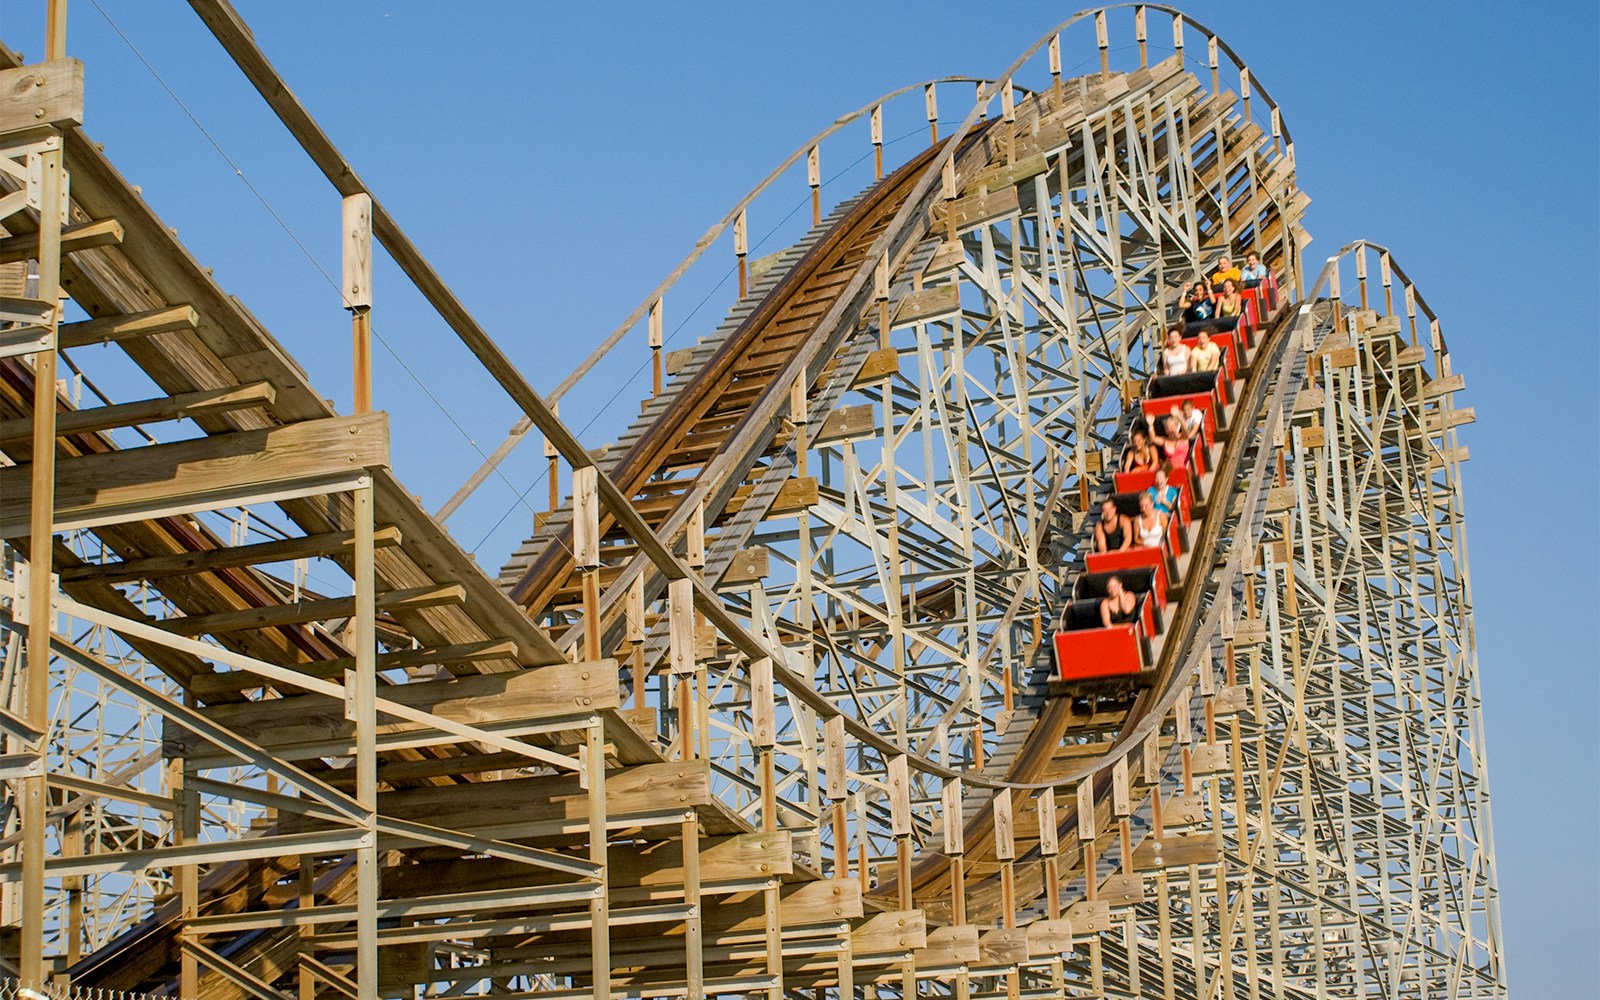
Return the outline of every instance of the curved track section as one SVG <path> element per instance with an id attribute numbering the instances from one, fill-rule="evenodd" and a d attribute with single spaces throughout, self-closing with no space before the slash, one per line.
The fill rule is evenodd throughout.
<path id="1" fill-rule="evenodd" d="M 924 86 L 929 146 L 885 165 L 881 117 L 901 91 L 825 130 L 750 194 L 557 392 L 575 388 L 608 353 L 642 339 L 660 374 L 637 419 L 596 456 L 554 416 L 375 203 L 377 235 L 525 412 L 545 437 L 559 491 L 494 586 L 394 479 L 382 414 L 334 415 L 277 343 L 189 257 L 77 126 L 14 141 L 3 195 L 64 147 L 73 205 L 65 229 L 27 209 L 7 219 L 6 253 L 50 263 L 92 321 L 47 329 L 69 365 L 80 346 L 111 339 L 157 387 L 156 399 L 78 404 L 50 394 L 22 298 L 0 365 L 0 433 L 9 485 L 33 480 L 28 430 L 56 439 L 55 552 L 30 559 L 29 520 L 8 514 L 6 777 L 17 791 L 0 849 L 22 947 L 0 956 L 30 981 L 58 971 L 78 985 L 187 997 L 566 996 L 1503 996 L 1459 494 L 1461 387 L 1436 319 L 1384 248 L 1354 243 L 1309 275 L 1291 144 L 1278 109 L 1228 46 L 1175 10 L 1143 5 L 1084 12 L 1055 28 L 995 79 L 952 135 L 938 135 L 939 81 Z M 1242 334 L 1188 527 L 1175 542 L 1152 687 L 1083 699 L 1049 685 L 1047 644 L 1181 287 L 1222 253 L 1260 252 L 1283 292 Z M 366 192 L 224 3 L 194 6 L 342 195 Z M 723 324 L 680 353 L 661 349 L 661 302 L 728 242 L 741 285 Z M 749 261 L 747 213 L 803 155 L 815 225 L 790 248 Z M 879 169 L 862 193 L 823 213 L 818 163 L 849 120 L 869 120 Z M 49 712 L 39 711 L 24 647 L 41 569 L 53 572 Z M 306 560 L 349 583 L 312 594 Z M 1098 52 L 1099 72 L 1068 78 L 1059 67 Z"/>

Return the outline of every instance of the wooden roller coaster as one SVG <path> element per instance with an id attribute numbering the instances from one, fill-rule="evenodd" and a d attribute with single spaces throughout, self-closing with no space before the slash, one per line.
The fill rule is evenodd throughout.
<path id="1" fill-rule="evenodd" d="M 449 289 L 295 97 L 226 0 L 190 4 L 344 200 L 342 294 L 354 339 L 355 412 L 337 414 L 287 350 L 197 262 L 84 131 L 84 65 L 66 57 L 63 4 L 51 0 L 46 61 L 0 52 L 0 529 L 4 542 L 0 692 L 0 971 L 31 991 L 218 998 L 866 996 L 1503 997 L 1474 672 L 1459 496 L 1461 389 L 1437 320 L 1385 248 L 1360 242 L 1308 270 L 1292 143 L 1277 106 L 1223 41 L 1179 12 L 1150 4 L 1087 11 L 1052 29 L 993 81 L 933 80 L 875 101 L 811 139 L 720 222 L 554 397 L 631 351 L 654 371 L 638 417 L 603 449 L 580 441 Z M 1249 251 L 1271 271 L 1233 333 L 1183 499 L 1188 515 L 1151 556 L 1151 658 L 1135 683 L 1060 685 L 1051 644 L 1131 425 L 1142 417 L 1164 330 L 1184 287 L 1223 254 Z M 445 515 L 532 429 L 548 456 L 549 505 L 495 579 L 480 568 L 390 468 L 403 462 L 370 380 L 373 241 L 390 255 L 526 418 Z M 666 351 L 663 306 L 683 278 L 730 266 L 739 278 L 724 321 L 688 349 Z M 747 226 L 803 159 L 812 220 L 792 245 L 752 259 Z M 820 165 L 856 125 L 870 127 L 874 171 L 826 214 Z M 915 103 L 930 141 L 896 164 L 881 122 Z M 1063 76 L 1062 46 L 1099 51 L 1098 73 Z M 937 109 L 975 85 L 977 100 L 952 130 Z"/>

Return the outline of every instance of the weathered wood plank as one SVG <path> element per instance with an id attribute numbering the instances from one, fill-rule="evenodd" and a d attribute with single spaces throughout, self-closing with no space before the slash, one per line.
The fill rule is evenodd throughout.
<path id="1" fill-rule="evenodd" d="M 177 553 L 99 564 L 86 564 L 62 569 L 60 576 L 63 582 L 93 581 L 110 583 L 184 575 L 230 568 L 326 556 L 350 555 L 354 547 L 354 532 L 345 531 L 323 533 L 243 546 Z M 402 535 L 395 526 L 381 526 L 374 531 L 374 547 L 380 549 L 400 544 Z"/>
<path id="2" fill-rule="evenodd" d="M 197 328 L 199 318 L 196 310 L 186 304 L 141 312 L 99 318 L 63 325 L 59 330 L 60 346 L 65 349 L 76 348 L 181 330 Z"/>
<path id="3" fill-rule="evenodd" d="M 981 957 L 978 926 L 972 925 L 936 927 L 927 932 L 927 946 L 915 951 L 916 964 L 920 967 L 929 967 L 977 962 Z"/>
<path id="4" fill-rule="evenodd" d="M 57 463 L 55 523 L 57 530 L 244 503 L 252 494 L 269 491 L 285 496 L 314 481 L 388 465 L 387 414 L 376 412 L 349 417 L 334 417 L 256 431 L 246 431 L 136 449 L 59 459 Z M 0 519 L 0 536 L 11 538 L 27 534 L 31 479 L 31 463 L 0 469 L 0 495 L 8 499 Z"/>
<path id="5" fill-rule="evenodd" d="M 79 59 L 63 58 L 7 70 L 0 70 L 0 134 L 41 126 L 65 127 L 82 124 L 84 108 L 84 65 Z"/>
<path id="6" fill-rule="evenodd" d="M 384 816 L 460 829 L 476 835 L 508 839 L 521 836 L 549 835 L 557 825 L 578 832 L 588 825 L 588 793 L 581 786 L 578 774 L 563 774 L 380 792 L 379 809 Z M 613 819 L 638 815 L 690 810 L 712 804 L 709 764 L 704 761 L 647 764 L 607 771 L 606 785 L 608 815 Z M 280 818 L 281 825 L 297 829 L 320 827 L 322 822 L 284 813 Z"/>
<path id="7" fill-rule="evenodd" d="M 1073 949 L 1073 926 L 1070 920 L 1062 920 L 1040 920 L 1027 925 L 1027 942 L 1030 956 L 1037 957 L 1066 954 Z"/>
<path id="8" fill-rule="evenodd" d="M 473 892 L 553 884 L 571 880 L 563 873 L 496 858 L 476 858 L 441 861 L 425 861 L 384 870 L 384 893 L 390 896 L 427 895 L 447 886 L 454 892 Z M 792 874 L 792 837 L 785 831 L 701 838 L 699 846 L 699 862 L 701 883 L 747 878 L 754 874 L 779 876 Z M 681 840 L 671 840 L 653 844 L 613 844 L 608 851 L 607 868 L 608 889 L 618 893 L 629 888 L 681 889 L 685 882 Z M 843 901 L 848 896 L 843 885 L 824 882 L 822 894 Z M 859 890 L 854 895 L 856 913 L 860 912 Z M 848 911 L 848 902 L 840 904 Z"/>
<path id="9" fill-rule="evenodd" d="M 946 216 L 953 220 L 957 233 L 1012 215 L 1019 210 L 1017 188 L 1008 186 L 1000 189 L 972 195 L 952 201 L 948 206 L 936 206 L 934 212 L 936 225 L 943 225 Z"/>
<path id="10" fill-rule="evenodd" d="M 339 597 L 232 611 L 190 615 L 166 619 L 155 624 L 177 635 L 194 636 L 205 634 L 217 634 L 350 617 L 356 613 L 355 597 Z M 374 601 L 379 612 L 409 611 L 464 603 L 465 591 L 461 584 L 435 584 L 422 587 L 393 591 L 378 595 Z"/>
<path id="11" fill-rule="evenodd" d="M 511 721 L 529 721 L 615 707 L 618 703 L 616 661 L 556 665 L 509 673 L 498 673 L 382 687 L 383 698 L 463 724 L 480 726 Z M 300 694 L 287 697 L 211 706 L 204 710 L 210 719 L 275 752 L 298 754 L 311 747 L 354 740 L 354 724 L 344 716 L 344 703 L 320 695 Z M 211 744 L 169 719 L 164 728 L 164 750 L 171 756 L 208 753 Z M 425 731 L 417 722 L 379 722 L 380 735 Z"/>
<path id="12" fill-rule="evenodd" d="M 87 249 L 120 243 L 124 235 L 122 227 L 114 218 L 64 226 L 61 231 L 61 251 L 63 255 Z M 19 262 L 37 258 L 39 251 L 39 237 L 35 232 L 0 239 L 0 264 Z"/>
<path id="13" fill-rule="evenodd" d="M 56 419 L 57 436 L 63 436 L 142 424 L 162 422 L 247 408 L 270 406 L 277 395 L 270 383 L 260 382 L 224 389 L 203 391 L 59 413 Z M 32 418 L 19 418 L 0 423 L 0 442 L 24 440 L 32 434 Z"/>
<path id="14" fill-rule="evenodd" d="M 900 365 L 898 350 L 891 347 L 873 351 L 868 355 L 855 379 L 855 386 L 880 379 L 898 372 Z"/>
<path id="15" fill-rule="evenodd" d="M 520 657 L 516 643 L 508 638 L 487 638 L 481 642 L 454 643 L 447 646 L 425 646 L 416 650 L 404 650 L 378 654 L 378 670 L 397 670 L 416 667 L 507 659 L 514 661 Z M 216 674 L 197 674 L 187 682 L 187 688 L 202 699 L 213 698 L 218 694 L 234 693 L 273 683 L 247 670 L 229 670 Z M 310 677 L 318 677 L 329 680 L 355 668 L 355 656 L 341 656 L 337 658 L 292 664 L 291 669 Z"/>
<path id="16" fill-rule="evenodd" d="M 881 912 L 869 918 L 855 928 L 852 934 L 852 952 L 857 955 L 867 955 L 888 952 L 912 951 L 927 946 L 926 918 L 921 910 Z"/>
<path id="17" fill-rule="evenodd" d="M 817 446 L 840 443 L 873 435 L 876 430 L 875 404 L 868 403 L 840 407 L 827 418 L 819 430 L 813 443 Z"/>
<path id="18" fill-rule="evenodd" d="M 1218 862 L 1221 858 L 1221 852 L 1214 835 L 1209 833 L 1169 834 L 1161 838 L 1149 838 L 1135 850 L 1133 860 L 1135 868 L 1145 870 L 1159 868 Z"/>
<path id="19" fill-rule="evenodd" d="M 1426 383 L 1423 389 L 1423 398 L 1430 399 L 1465 389 L 1464 376 L 1460 374 L 1454 374 L 1434 379 Z"/>
<path id="20" fill-rule="evenodd" d="M 952 316 L 959 311 L 959 287 L 952 283 L 910 293 L 898 302 L 891 325 L 898 327 Z M 894 366 L 898 369 L 898 356 Z"/>

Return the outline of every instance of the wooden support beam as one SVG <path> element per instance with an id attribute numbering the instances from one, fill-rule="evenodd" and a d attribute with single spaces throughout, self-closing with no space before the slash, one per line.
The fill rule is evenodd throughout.
<path id="1" fill-rule="evenodd" d="M 144 579 L 155 579 L 248 566 L 290 561 L 295 559 L 350 555 L 354 545 L 354 531 L 322 533 L 242 546 L 146 557 L 99 564 L 85 564 L 65 568 L 59 573 L 63 583 L 94 581 L 102 583 L 113 583 Z M 374 531 L 375 548 L 386 548 L 400 544 L 403 536 L 396 526 L 383 526 Z"/>
<path id="2" fill-rule="evenodd" d="M 175 634 L 189 636 L 226 633 L 352 617 L 356 612 L 356 597 L 339 597 L 223 612 L 183 616 L 159 621 L 157 625 Z M 379 611 L 394 612 L 412 611 L 432 607 L 462 604 L 465 599 L 465 588 L 459 584 L 434 585 L 393 591 L 377 596 L 375 605 Z"/>
<path id="3" fill-rule="evenodd" d="M 43 126 L 63 127 L 81 124 L 83 119 L 84 97 L 84 67 L 80 59 L 63 58 L 7 70 L 0 70 L 0 134 Z"/>
<path id="4" fill-rule="evenodd" d="M 388 417 L 380 412 L 357 416 L 324 418 L 276 428 L 219 435 L 188 441 L 61 459 L 55 476 L 55 530 L 120 522 L 343 489 L 366 469 L 388 465 Z M 0 469 L 0 493 L 7 501 L 0 517 L 0 537 L 20 537 L 28 532 L 31 463 Z"/>
<path id="5" fill-rule="evenodd" d="M 589 799 L 576 773 L 400 790 L 379 793 L 380 812 L 384 817 L 451 827 L 473 835 L 502 839 L 551 835 L 565 829 L 579 842 L 588 842 Z M 675 761 L 609 770 L 605 780 L 608 818 L 614 822 L 628 822 L 630 817 L 674 815 L 674 823 L 684 812 L 714 803 L 708 761 Z M 322 822 L 285 814 L 279 821 L 285 829 L 321 828 Z"/>
<path id="6" fill-rule="evenodd" d="M 511 673 L 499 673 L 389 686 L 381 691 L 385 699 L 465 725 L 483 726 L 498 723 L 547 719 L 612 708 L 619 704 L 615 660 L 594 663 L 562 664 Z M 312 744 L 353 740 L 354 723 L 345 718 L 344 703 L 321 695 L 307 694 L 257 701 L 210 706 L 203 711 L 210 719 L 274 752 L 287 755 Z M 190 756 L 209 751 L 212 745 L 191 731 L 169 720 L 164 729 L 164 751 L 170 756 Z M 380 736 L 426 730 L 419 722 L 380 722 L 376 728 Z"/>
<path id="7" fill-rule="evenodd" d="M 187 305 L 179 305 L 140 312 L 106 317 L 62 325 L 60 329 L 60 345 L 64 350 L 182 330 L 196 328 L 199 319 L 197 311 Z"/>
<path id="8" fill-rule="evenodd" d="M 270 383 L 260 382 L 221 389 L 201 391 L 87 409 L 57 413 L 56 432 L 58 437 L 128 426 L 169 421 L 243 409 L 272 406 L 277 393 Z M 31 434 L 32 418 L 19 418 L 0 423 L 0 445 L 25 439 Z"/>
<path id="9" fill-rule="evenodd" d="M 120 243 L 124 236 L 122 226 L 113 218 L 62 227 L 60 253 L 64 255 L 81 250 Z M 38 258 L 40 250 L 39 238 L 37 233 L 17 235 L 0 239 L 0 264 L 20 262 Z"/>
<path id="10" fill-rule="evenodd" d="M 378 655 L 376 666 L 378 672 L 420 666 L 478 662 L 494 660 L 519 660 L 520 653 L 514 641 L 509 639 L 492 639 L 479 642 L 402 650 Z M 204 699 L 263 685 L 272 682 L 248 671 L 231 671 L 196 675 L 186 686 L 191 692 Z M 290 665 L 293 669 L 312 677 L 327 679 L 341 677 L 344 671 L 355 667 L 355 657 L 350 656 Z"/>

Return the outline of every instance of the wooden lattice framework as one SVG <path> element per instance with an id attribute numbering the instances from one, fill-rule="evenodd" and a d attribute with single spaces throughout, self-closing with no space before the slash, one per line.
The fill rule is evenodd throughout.
<path id="1" fill-rule="evenodd" d="M 82 66 L 65 57 L 63 4 L 52 1 L 46 62 L 29 67 L 0 52 L 0 265 L 14 265 L 0 317 L 0 523 L 5 541 L 0 968 L 25 983 L 211 997 L 859 995 L 1503 997 L 1504 992 L 1461 504 L 1458 390 L 1438 321 L 1383 247 L 1353 243 L 1312 273 L 1290 138 L 1276 106 L 1225 43 L 1175 10 L 1141 4 L 1082 13 L 1052 30 L 993 81 L 943 79 L 889 94 L 817 135 L 735 208 L 554 394 L 565 395 L 616 351 L 646 352 L 656 376 L 639 421 L 597 458 L 494 345 L 290 93 L 224 0 L 190 2 L 344 198 L 345 304 L 352 316 L 357 412 L 335 414 L 279 344 L 201 268 L 82 131 Z M 1134 697 L 1052 698 L 1041 650 L 1179 287 L 1221 253 L 1252 250 L 1274 268 L 1284 297 L 1242 363 L 1160 643 L 1157 686 Z M 441 528 L 487 470 L 432 516 L 390 472 L 387 420 L 372 407 L 368 352 L 375 238 L 526 415 L 495 460 L 537 429 L 551 464 L 550 510 L 495 582 Z M 664 350 L 662 318 L 678 282 L 722 253 L 737 261 L 739 294 L 722 326 L 674 357 Z M 57 361 L 111 342 L 161 390 L 149 400 L 79 399 L 57 389 Z M 749 217 L 803 159 L 814 228 L 789 250 L 749 260 Z M 820 166 L 855 121 L 870 125 L 876 180 L 825 215 Z M 886 163 L 882 121 L 913 102 L 930 123 L 927 149 Z M 976 85 L 977 101 L 953 134 L 940 135 L 938 106 Z M 1100 51 L 1099 73 L 1063 79 L 1061 49 Z M 345 593 L 308 592 L 305 560 L 341 571 Z M 1131 26 L 1138 63 L 1114 67 L 1112 33 Z M 63 324 L 63 293 L 91 318 Z"/>

